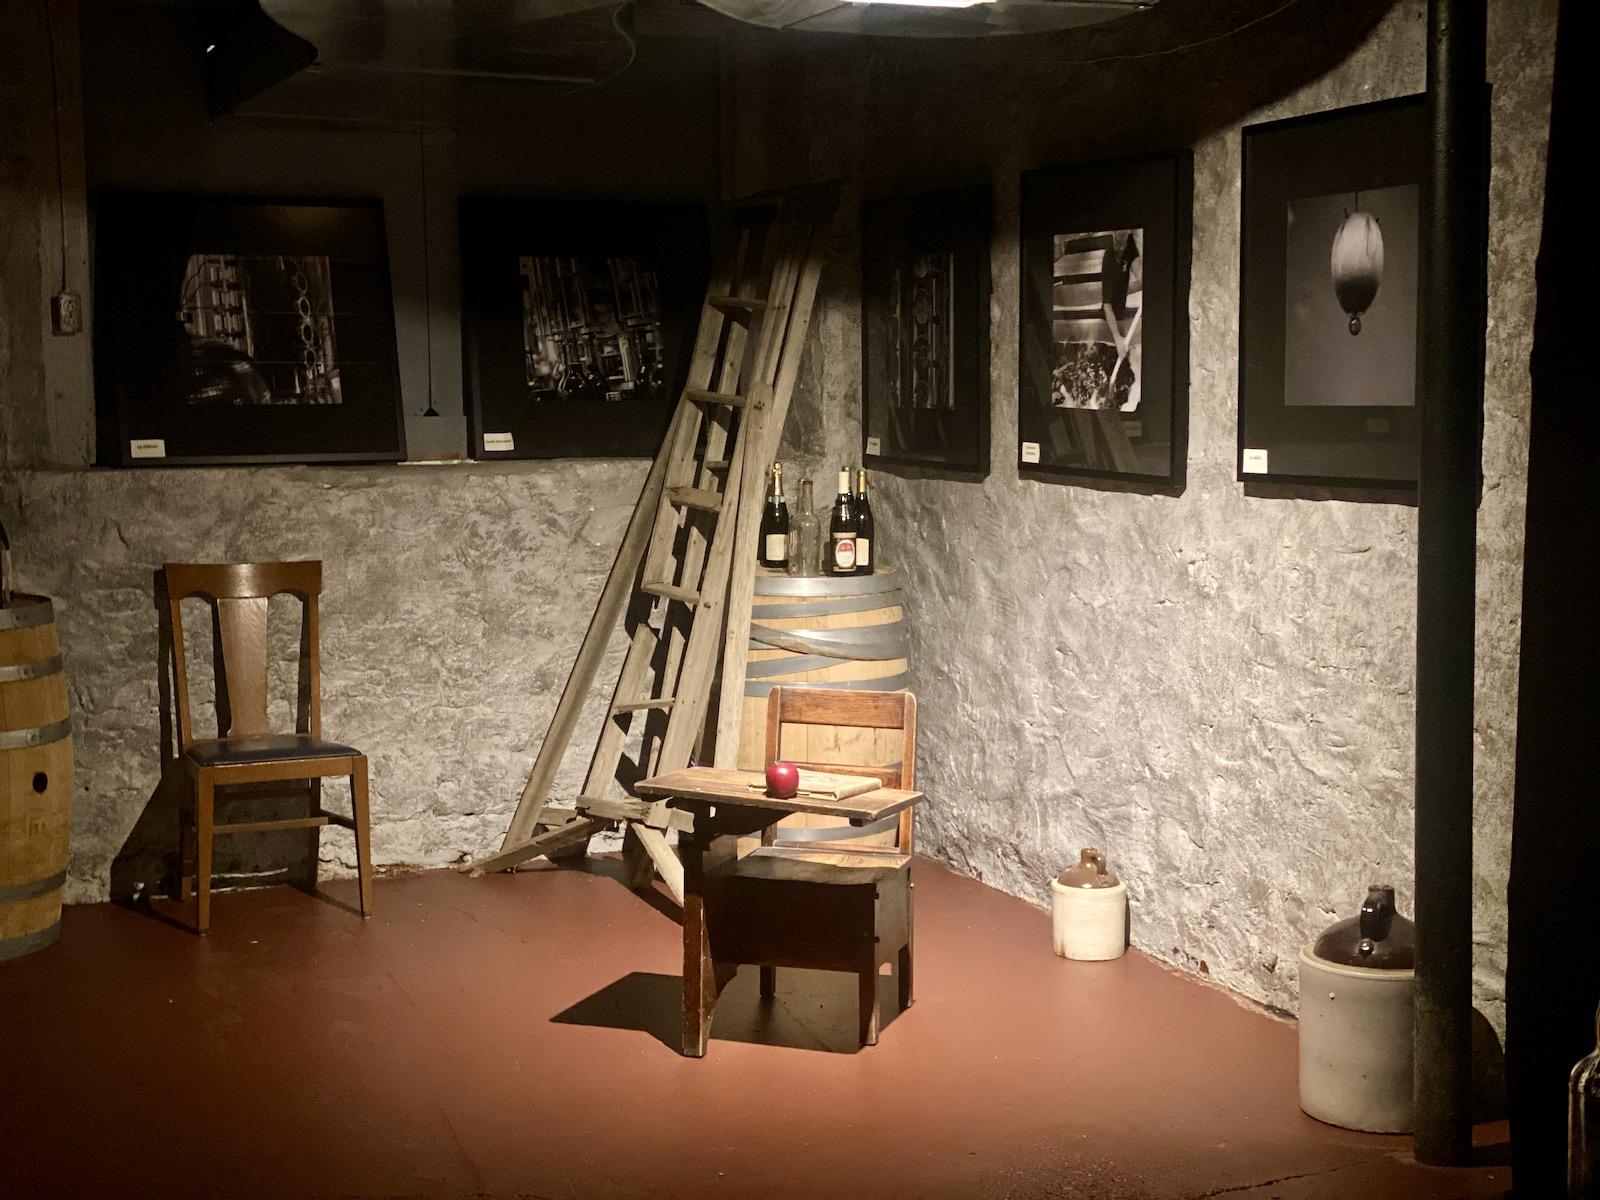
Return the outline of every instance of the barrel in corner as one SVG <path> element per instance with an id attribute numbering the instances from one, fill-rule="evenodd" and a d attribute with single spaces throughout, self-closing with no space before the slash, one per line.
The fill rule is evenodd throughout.
<path id="1" fill-rule="evenodd" d="M 59 935 L 63 885 L 66 876 L 73 781 L 73 760 L 66 681 L 51 600 L 18 593 L 0 612 L 0 961 L 20 957 L 51 945 Z"/>

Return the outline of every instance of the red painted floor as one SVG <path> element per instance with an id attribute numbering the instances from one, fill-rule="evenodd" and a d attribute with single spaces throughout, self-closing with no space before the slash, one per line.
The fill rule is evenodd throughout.
<path id="1" fill-rule="evenodd" d="M 1296 1028 L 1134 953 L 1109 964 L 1069 963 L 1052 955 L 1048 914 L 922 860 L 917 865 L 917 1001 L 866 1051 L 853 1048 L 854 986 L 851 977 L 780 971 L 780 1002 L 763 1014 L 749 967 L 724 996 L 706 1059 L 679 1056 L 680 934 L 664 898 L 652 905 L 617 882 L 614 863 L 595 861 L 588 870 L 548 868 L 476 880 L 440 871 L 378 881 L 375 917 L 364 923 L 336 903 L 284 888 L 216 896 L 212 935 L 201 940 L 145 912 L 103 905 L 68 909 L 57 946 L 0 967 L 0 1197 L 498 1197 L 1055 1198 L 1079 1200 L 1227 1197 L 1231 1200 L 1500 1196 L 1509 1185 L 1508 1168 L 1428 1169 L 1411 1162 L 1408 1139 L 1350 1133 L 1316 1123 L 1296 1108 Z M 326 896 L 349 902 L 350 885 L 330 884 Z"/>

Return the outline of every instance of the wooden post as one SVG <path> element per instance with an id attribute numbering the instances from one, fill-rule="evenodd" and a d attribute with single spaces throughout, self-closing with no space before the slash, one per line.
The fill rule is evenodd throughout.
<path id="1" fill-rule="evenodd" d="M 1417 944 L 1415 1050 L 1416 1158 L 1432 1165 L 1467 1165 L 1471 1156 L 1471 1038 L 1473 757 L 1476 511 L 1481 482 L 1481 432 L 1485 334 L 1486 100 L 1485 76 L 1486 0 L 1430 0 L 1427 36 L 1428 106 L 1431 142 L 1422 242 L 1421 441 L 1419 472 L 1415 839 Z"/>

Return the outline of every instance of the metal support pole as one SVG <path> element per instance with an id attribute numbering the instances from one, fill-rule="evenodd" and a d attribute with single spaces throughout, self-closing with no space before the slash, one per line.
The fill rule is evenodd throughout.
<path id="1" fill-rule="evenodd" d="M 1486 0 L 1430 0 L 1427 36 L 1427 78 L 1431 144 L 1422 240 L 1421 445 L 1419 473 L 1415 840 L 1417 949 L 1415 1046 L 1416 1158 L 1425 1164 L 1462 1165 L 1471 1158 L 1471 1035 L 1474 632 L 1476 513 L 1481 477 L 1481 422 L 1485 334 L 1486 100 L 1485 77 Z"/>

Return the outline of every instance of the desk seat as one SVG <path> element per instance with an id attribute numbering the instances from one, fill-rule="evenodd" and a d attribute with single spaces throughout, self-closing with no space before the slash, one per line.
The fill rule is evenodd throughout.
<path id="1" fill-rule="evenodd" d="M 758 848 L 745 857 L 724 865 L 723 869 L 751 878 L 834 884 L 883 883 L 910 865 L 911 857 L 891 850 L 854 849 L 848 850 L 827 850 L 816 848 L 775 845 Z"/>

